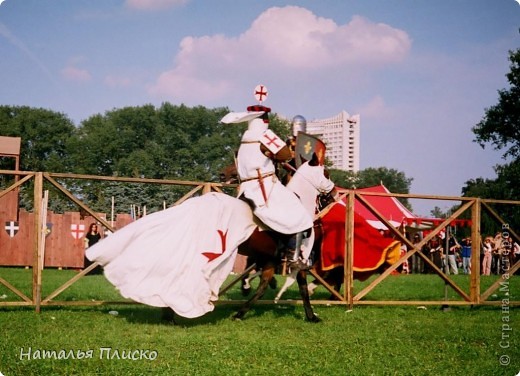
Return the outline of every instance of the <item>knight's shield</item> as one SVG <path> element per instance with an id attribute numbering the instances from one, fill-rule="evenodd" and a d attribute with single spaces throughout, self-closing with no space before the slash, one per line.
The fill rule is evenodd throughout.
<path id="1" fill-rule="evenodd" d="M 295 163 L 297 168 L 302 164 L 311 159 L 314 152 L 317 155 L 320 165 L 324 165 L 326 146 L 322 141 L 316 137 L 309 134 L 303 132 L 299 132 L 296 137 L 295 154 Z"/>
<path id="2" fill-rule="evenodd" d="M 17 233 L 19 229 L 19 223 L 16 221 L 9 221 L 5 222 L 5 229 L 7 233 L 11 238 L 15 236 Z"/>

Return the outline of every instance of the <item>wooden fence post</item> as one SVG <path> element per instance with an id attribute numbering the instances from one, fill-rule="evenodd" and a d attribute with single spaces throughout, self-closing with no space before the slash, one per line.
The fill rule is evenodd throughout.
<path id="1" fill-rule="evenodd" d="M 43 182 L 43 172 L 39 172 L 35 174 L 34 191 L 34 205 L 33 209 L 34 215 L 34 237 L 33 276 L 33 303 L 38 314 L 40 311 L 42 275 L 43 267 L 41 257 L 41 239 L 40 234 L 42 226 L 42 220 L 41 216 L 42 208 Z"/>
<path id="2" fill-rule="evenodd" d="M 481 241 L 481 199 L 477 198 L 474 202 L 471 214 L 472 218 L 471 239 L 471 255 L 470 278 L 470 295 L 471 301 L 475 304 L 480 304 L 480 271 L 481 267 L 480 262 L 480 250 L 482 246 Z"/>
<path id="3" fill-rule="evenodd" d="M 350 191 L 348 195 L 345 225 L 345 254 L 344 261 L 345 259 L 344 272 L 345 298 L 348 305 L 349 309 L 353 309 L 353 263 L 354 241 L 354 215 L 355 193 L 354 191 Z"/>

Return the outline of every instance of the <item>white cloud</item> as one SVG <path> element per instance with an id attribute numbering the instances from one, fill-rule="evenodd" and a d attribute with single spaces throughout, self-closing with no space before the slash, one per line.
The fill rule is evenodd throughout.
<path id="1" fill-rule="evenodd" d="M 75 66 L 68 66 L 61 70 L 61 72 L 63 77 L 68 80 L 70 81 L 79 82 L 87 82 L 91 80 L 91 75 L 87 70 L 74 67 Z"/>
<path id="2" fill-rule="evenodd" d="M 396 114 L 395 110 L 388 106 L 384 99 L 381 95 L 377 95 L 372 98 L 364 105 L 356 111 L 362 114 L 363 119 L 370 119 L 373 123 L 375 121 L 390 122 L 394 121 L 398 118 L 398 114 Z M 370 122 L 366 123 L 370 125 Z"/>
<path id="3" fill-rule="evenodd" d="M 177 6 L 183 5 L 190 0 L 126 0 L 125 3 L 126 6 L 133 9 L 144 10 L 158 10 L 165 9 Z"/>
<path id="4" fill-rule="evenodd" d="M 198 98 L 199 102 L 205 98 L 217 98 L 228 94 L 243 78 L 268 72 L 278 77 L 299 72 L 302 79 L 312 74 L 330 69 L 353 70 L 363 66 L 377 67 L 401 61 L 407 56 L 411 47 L 411 40 L 405 32 L 384 24 L 377 24 L 355 15 L 349 23 L 340 26 L 332 20 L 316 16 L 309 10 L 294 5 L 281 8 L 277 7 L 269 8 L 258 17 L 245 32 L 237 37 L 228 37 L 221 35 L 197 37 L 187 37 L 182 40 L 172 68 L 162 73 L 149 89 L 151 94 L 162 98 L 184 101 L 188 92 L 190 97 Z"/>

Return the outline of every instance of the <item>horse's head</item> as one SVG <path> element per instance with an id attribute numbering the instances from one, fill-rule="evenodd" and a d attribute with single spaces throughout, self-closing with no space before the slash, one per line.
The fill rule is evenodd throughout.
<path id="1" fill-rule="evenodd" d="M 326 193 L 321 193 L 318 195 L 317 202 L 317 207 L 318 211 L 321 211 L 333 203 L 336 202 L 336 188 L 331 191 Z"/>
<path id="2" fill-rule="evenodd" d="M 318 155 L 314 152 L 312 155 L 311 159 L 309 161 L 309 165 L 314 166 L 318 166 L 320 165 L 320 161 Z"/>
<path id="3" fill-rule="evenodd" d="M 238 183 L 238 175 L 236 167 L 234 164 L 233 164 L 226 167 L 220 171 L 219 176 L 220 182 L 228 184 L 234 184 Z"/>

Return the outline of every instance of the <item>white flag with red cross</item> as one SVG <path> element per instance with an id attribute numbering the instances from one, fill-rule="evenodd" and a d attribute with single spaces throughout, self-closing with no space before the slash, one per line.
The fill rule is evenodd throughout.
<path id="1" fill-rule="evenodd" d="M 82 238 L 85 232 L 85 225 L 83 224 L 71 224 L 71 232 L 72 236 L 76 239 L 78 239 Z"/>

